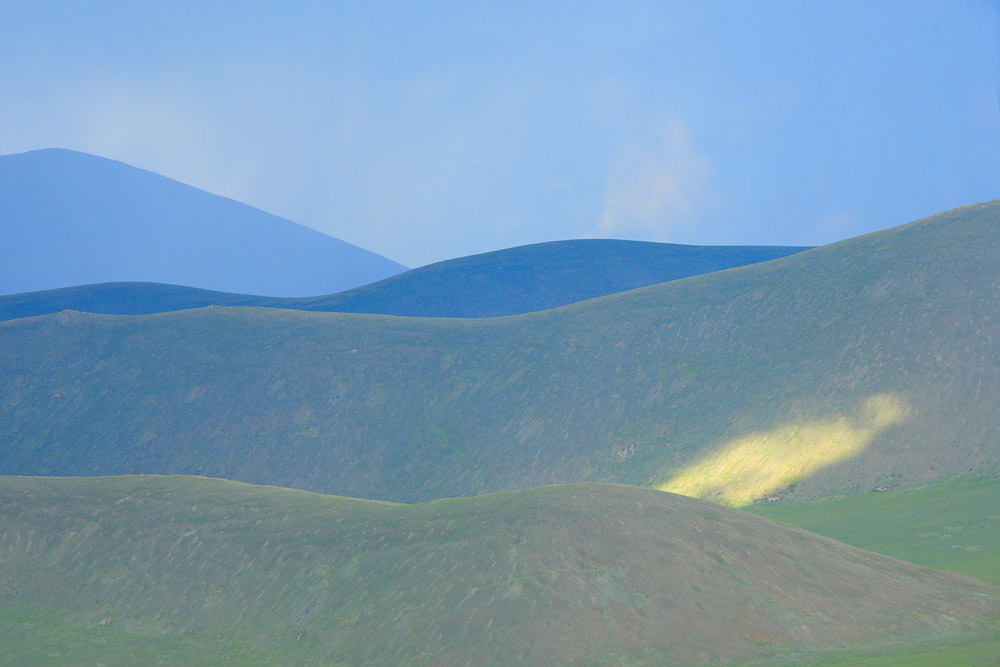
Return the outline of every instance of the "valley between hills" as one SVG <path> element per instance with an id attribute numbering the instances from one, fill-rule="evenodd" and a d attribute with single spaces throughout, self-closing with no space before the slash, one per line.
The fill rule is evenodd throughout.
<path id="1" fill-rule="evenodd" d="M 564 242 L 517 248 L 417 269 L 327 297 L 279 299 L 128 280 L 1 296 L 0 344 L 0 664 L 849 664 L 991 664 L 1000 653 L 1000 434 L 994 415 L 1000 380 L 1000 202 L 986 202 L 820 248 L 699 248 L 636 243 Z"/>

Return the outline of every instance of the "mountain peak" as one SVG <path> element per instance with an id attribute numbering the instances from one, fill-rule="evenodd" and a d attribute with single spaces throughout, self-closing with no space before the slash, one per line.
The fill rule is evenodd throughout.
<path id="1" fill-rule="evenodd" d="M 371 252 L 293 222 L 123 162 L 64 148 L 48 148 L 0 157 L 0 293 L 17 293 L 101 282 L 126 281 L 165 282 L 226 291 L 277 296 L 301 296 L 337 292 L 382 279 L 405 270 L 403 266 Z"/>

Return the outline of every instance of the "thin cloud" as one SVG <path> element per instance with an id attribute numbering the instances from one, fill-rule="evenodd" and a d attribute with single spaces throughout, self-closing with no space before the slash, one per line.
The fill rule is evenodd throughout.
<path id="1" fill-rule="evenodd" d="M 78 138 L 71 147 L 127 162 L 241 201 L 246 201 L 252 192 L 251 163 L 243 150 L 238 156 L 224 150 L 226 137 L 214 115 L 205 111 L 199 103 L 197 94 L 185 86 L 170 81 L 140 86 L 118 82 L 95 86 L 93 90 L 78 91 L 71 97 L 72 121 Z M 219 154 L 229 157 L 219 161 Z"/>
<path id="2" fill-rule="evenodd" d="M 653 139 L 646 143 L 629 143 L 621 149 L 607 177 L 607 187 L 596 235 L 640 235 L 655 240 L 669 240 L 677 236 L 678 232 L 692 224 L 699 204 L 704 198 L 705 188 L 710 172 L 710 161 L 696 151 L 685 125 L 680 119 L 674 119 L 661 126 Z"/>

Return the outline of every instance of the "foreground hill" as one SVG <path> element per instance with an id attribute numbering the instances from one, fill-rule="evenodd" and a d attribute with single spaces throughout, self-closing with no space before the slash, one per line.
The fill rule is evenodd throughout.
<path id="1" fill-rule="evenodd" d="M 408 501 L 573 481 L 612 481 L 656 486 L 737 505 L 768 497 L 794 500 L 914 485 L 1000 464 L 1000 425 L 995 418 L 1000 381 L 1000 202 L 965 207 L 907 225 L 764 263 L 670 282 L 557 309 L 507 318 L 471 320 L 403 318 L 251 308 L 213 308 L 139 317 L 65 313 L 0 323 L 0 471 L 9 474 L 193 473 L 366 497 Z"/>
<path id="2" fill-rule="evenodd" d="M 246 205 L 113 160 L 68 150 L 50 149 L 0 157 L 0 295 L 111 281 L 146 281 L 183 284 L 210 289 L 280 296 L 296 296 L 335 292 L 376 281 L 406 270 L 403 266 L 368 251 Z"/>
<path id="3" fill-rule="evenodd" d="M 431 317 L 486 317 L 512 315 L 541 310 L 658 283 L 768 260 L 805 250 L 797 247 L 735 246 L 694 246 L 615 240 L 575 240 L 530 245 L 441 262 L 399 274 L 373 284 L 331 295 L 308 298 L 272 298 L 211 291 L 174 285 L 143 283 L 106 283 L 0 297 L 0 321 L 54 313 L 69 309 L 83 312 L 113 314 L 149 314 L 217 305 L 273 307 L 317 311 L 369 313 Z"/>
<path id="4" fill-rule="evenodd" d="M 572 485 L 405 506 L 203 479 L 142 477 L 82 479 L 3 478 L 0 482 L 0 616 L 7 658 L 27 663 L 64 664 L 116 659 L 195 663 L 236 658 L 241 663 L 505 664 L 606 663 L 696 664 L 758 657 L 836 655 L 870 644 L 986 640 L 995 628 L 985 615 L 1000 613 L 1000 588 L 958 575 L 920 568 L 734 510 L 652 490 L 610 485 Z"/>

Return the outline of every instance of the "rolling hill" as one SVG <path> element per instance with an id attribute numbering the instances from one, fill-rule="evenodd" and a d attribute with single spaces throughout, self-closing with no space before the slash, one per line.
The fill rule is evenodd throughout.
<path id="1" fill-rule="evenodd" d="M 523 246 L 449 260 L 418 268 L 379 282 L 339 294 L 298 301 L 293 307 L 307 310 L 429 317 L 476 318 L 513 315 L 549 309 L 589 299 L 692 276 L 770 260 L 805 250 L 800 247 L 754 246 L 698 246 L 618 240 L 593 239 L 548 242 Z"/>
<path id="2" fill-rule="evenodd" d="M 76 479 L 0 478 L 0 626 L 6 660 L 28 664 L 134 663 L 349 664 L 553 664 L 719 664 L 757 658 L 807 664 L 880 653 L 995 649 L 1000 588 L 958 575 L 920 568 L 728 508 L 657 491 L 614 485 L 568 485 L 407 506 L 198 478 L 140 477 Z"/>
<path id="3" fill-rule="evenodd" d="M 0 297 L 0 321 L 59 312 L 65 310 L 109 314 L 149 314 L 216 305 L 272 307 L 317 311 L 368 313 L 432 317 L 487 317 L 512 315 L 541 310 L 658 283 L 768 260 L 805 250 L 797 247 L 735 246 L 694 246 L 615 240 L 575 240 L 530 245 L 441 262 L 416 269 L 341 293 L 309 298 L 274 298 L 225 293 L 173 285 L 142 283 L 106 283 Z"/>
<path id="4" fill-rule="evenodd" d="M 995 397 L 1000 394 L 1000 202 L 962 208 L 888 230 L 762 263 L 675 281 L 546 311 L 507 318 L 454 320 L 219 307 L 138 317 L 66 313 L 0 323 L 0 473 L 42 475 L 193 473 L 370 498 L 410 501 L 577 481 L 607 481 L 653 486 L 740 506 L 765 497 L 795 500 L 913 486 L 1000 464 L 1000 427 L 995 418 Z"/>
<path id="5" fill-rule="evenodd" d="M 0 156 L 0 295 L 111 281 L 147 281 L 188 285 L 209 289 L 279 296 L 313 295 L 340 291 L 373 282 L 406 270 L 403 266 L 361 248 L 240 203 L 116 161 L 68 150 L 50 149 Z"/>

